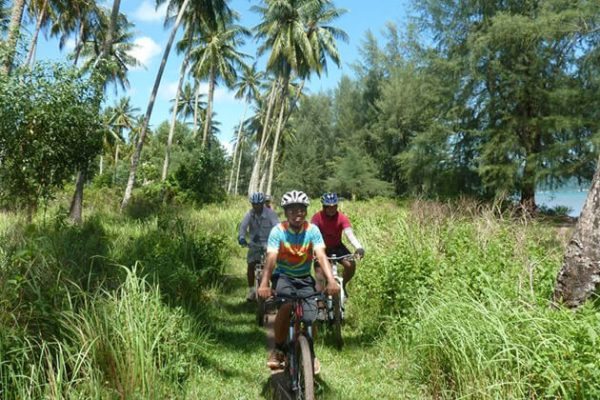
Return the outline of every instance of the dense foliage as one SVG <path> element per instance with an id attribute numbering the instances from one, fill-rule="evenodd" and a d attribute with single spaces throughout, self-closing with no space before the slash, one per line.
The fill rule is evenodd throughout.
<path id="1" fill-rule="evenodd" d="M 32 70 L 24 70 L 10 76 L 0 75 L 0 200 L 5 206 L 34 208 L 40 200 L 48 200 L 52 195 L 54 190 L 71 177 L 76 170 L 84 165 L 101 150 L 101 135 L 102 129 L 99 116 L 99 94 L 94 85 L 89 79 L 78 75 L 77 71 L 60 65 L 40 66 Z"/>
<path id="2" fill-rule="evenodd" d="M 559 186 L 574 177 L 582 181 L 591 181 L 597 156 L 598 118 L 598 62 L 600 11 L 597 1 L 558 1 L 489 2 L 483 7 L 476 1 L 423 0 L 416 2 L 419 17 L 403 33 L 391 22 L 384 31 L 385 41 L 381 45 L 369 31 L 361 46 L 361 60 L 355 65 L 356 79 L 344 78 L 329 96 L 313 95 L 303 101 L 297 114 L 290 121 L 290 129 L 296 137 L 287 139 L 286 150 L 281 162 L 280 184 L 285 186 L 298 165 L 296 143 L 300 140 L 310 148 L 325 142 L 329 145 L 317 148 L 329 163 L 326 168 L 309 168 L 301 179 L 327 187 L 322 175 L 327 174 L 340 186 L 346 180 L 349 188 L 337 186 L 337 190 L 358 190 L 366 179 L 356 180 L 349 166 L 358 166 L 370 176 L 393 184 L 396 194 L 414 194 L 432 197 L 453 197 L 464 194 L 484 198 L 515 194 L 528 209 L 535 207 L 535 190 L 540 187 Z"/>

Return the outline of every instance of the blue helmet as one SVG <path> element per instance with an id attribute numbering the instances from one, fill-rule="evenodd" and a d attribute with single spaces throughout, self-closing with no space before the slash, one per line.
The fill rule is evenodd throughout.
<path id="1" fill-rule="evenodd" d="M 263 204 L 265 201 L 265 197 L 263 193 L 261 192 L 256 192 L 252 194 L 249 199 L 251 204 Z"/>
<path id="2" fill-rule="evenodd" d="M 338 197 L 336 193 L 330 192 L 332 193 L 324 193 L 322 196 L 321 200 L 322 204 L 326 206 L 330 206 L 337 205 L 338 203 Z"/>

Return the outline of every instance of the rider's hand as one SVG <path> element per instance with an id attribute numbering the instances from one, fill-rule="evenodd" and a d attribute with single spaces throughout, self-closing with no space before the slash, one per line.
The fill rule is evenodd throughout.
<path id="1" fill-rule="evenodd" d="M 243 237 L 239 237 L 238 240 L 239 245 L 243 246 L 247 246 L 248 244 L 245 238 Z"/>
<path id="2" fill-rule="evenodd" d="M 325 291 L 328 295 L 335 295 L 339 293 L 340 293 L 340 287 L 336 281 L 332 279 L 327 284 Z"/>
<path id="3" fill-rule="evenodd" d="M 258 288 L 258 292 L 257 293 L 259 297 L 263 299 L 267 299 L 271 297 L 273 294 L 273 293 L 272 289 L 268 286 L 262 286 L 262 285 Z"/>
<path id="4" fill-rule="evenodd" d="M 364 257 L 364 254 L 365 252 L 363 248 L 357 248 L 355 252 L 356 257 L 360 259 Z"/>

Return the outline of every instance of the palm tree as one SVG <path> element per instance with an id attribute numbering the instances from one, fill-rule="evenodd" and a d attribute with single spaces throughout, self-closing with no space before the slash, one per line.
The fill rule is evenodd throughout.
<path id="1" fill-rule="evenodd" d="M 57 18 L 53 22 L 50 32 L 51 36 L 59 36 L 59 48 L 62 50 L 72 35 L 75 35 L 75 45 L 72 57 L 74 65 L 77 65 L 82 50 L 84 45 L 94 33 L 101 29 L 102 12 L 95 2 L 84 0 L 57 0 Z"/>
<path id="2" fill-rule="evenodd" d="M 237 76 L 236 67 L 243 65 L 242 59 L 246 56 L 235 49 L 243 44 L 242 37 L 250 34 L 246 29 L 238 25 L 227 23 L 225 24 L 219 24 L 214 28 L 203 29 L 198 39 L 201 45 L 193 50 L 190 55 L 194 61 L 194 65 L 193 69 L 196 76 L 200 78 L 207 77 L 208 81 L 207 116 L 204 123 L 202 146 L 206 146 L 208 134 L 211 129 L 212 115 L 215 86 L 219 80 L 223 81 L 229 88 L 233 85 Z"/>
<path id="3" fill-rule="evenodd" d="M 131 29 L 134 27 L 134 23 L 129 22 L 123 13 L 118 16 L 112 41 L 112 47 L 103 55 L 106 40 L 105 36 L 110 29 L 108 29 L 108 16 L 106 12 L 101 12 L 101 28 L 94 35 L 84 42 L 80 55 L 86 60 L 82 67 L 83 70 L 94 68 L 98 68 L 99 60 L 105 57 L 106 61 L 102 66 L 105 75 L 104 84 L 105 89 L 109 83 L 115 83 L 115 93 L 118 85 L 123 90 L 129 87 L 129 82 L 127 78 L 127 74 L 130 69 L 142 65 L 139 61 L 131 55 L 131 51 L 136 45 L 133 43 L 134 33 Z"/>
<path id="4" fill-rule="evenodd" d="M 184 122 L 190 117 L 194 116 L 194 110 L 195 98 L 194 89 L 190 83 L 186 82 L 181 91 L 179 97 L 177 101 L 177 114 L 182 117 Z M 170 110 L 172 112 L 176 108 L 173 106 Z M 203 101 L 199 104 L 204 105 L 206 104 Z M 175 102 L 175 99 L 172 100 Z"/>
<path id="5" fill-rule="evenodd" d="M 257 37 L 265 41 L 259 48 L 259 55 L 271 49 L 267 64 L 267 68 L 273 71 L 281 81 L 280 103 L 278 122 L 272 149 L 266 193 L 270 194 L 273 174 L 274 163 L 277 156 L 277 148 L 283 124 L 288 88 L 292 74 L 302 79 L 308 78 L 313 71 L 319 74 L 326 69 L 326 58 L 330 58 L 339 66 L 339 58 L 335 38 L 346 38 L 345 33 L 341 30 L 324 25 L 343 13 L 343 10 L 336 9 L 331 0 L 267 0 L 267 6 L 253 8 L 262 14 L 262 22 L 256 27 Z"/>
<path id="6" fill-rule="evenodd" d="M 10 22 L 6 44 L 6 53 L 3 62 L 2 70 L 6 75 L 10 74 L 13 64 L 13 60 L 16 53 L 17 46 L 25 5 L 25 0 L 14 0 L 13 3 Z"/>
<path id="7" fill-rule="evenodd" d="M 236 140 L 234 145 L 232 159 L 232 166 L 229 179 L 227 193 L 231 193 L 233 183 L 233 179 L 236 163 L 236 156 L 238 152 L 241 152 L 243 122 L 247 111 L 247 107 L 250 102 L 258 98 L 259 94 L 259 89 L 262 77 L 262 74 L 257 71 L 256 66 L 256 62 L 250 67 L 245 65 L 242 69 L 243 73 L 241 78 L 235 85 L 236 92 L 235 97 L 244 99 L 244 109 L 240 121 Z"/>
<path id="8" fill-rule="evenodd" d="M 109 118 L 109 125 L 114 133 L 112 136 L 115 141 L 114 172 L 113 182 L 116 181 L 116 176 L 119 158 L 119 142 L 124 143 L 124 137 L 123 132 L 126 128 L 131 133 L 135 126 L 137 113 L 140 111 L 138 107 L 133 107 L 129 97 L 122 97 L 115 105 L 114 107 L 110 107 L 107 111 Z"/>
<path id="9" fill-rule="evenodd" d="M 175 127 L 178 113 L 179 101 L 182 90 L 183 83 L 187 72 L 192 44 L 193 33 L 196 28 L 196 21 L 195 14 L 190 13 L 191 17 L 185 26 L 185 30 L 184 39 L 177 43 L 176 48 L 178 53 L 184 52 L 184 59 L 180 71 L 180 75 L 177 86 L 175 98 L 173 102 L 172 117 L 165 151 L 165 155 L 161 177 L 161 181 L 166 181 L 170 159 L 170 151 L 175 130 Z"/>
<path id="10" fill-rule="evenodd" d="M 191 0 L 170 0 L 168 9 L 172 11 L 177 10 L 177 16 L 166 46 L 150 97 L 140 134 L 140 138 L 137 143 L 132 159 L 130 172 L 122 203 L 121 204 L 121 209 L 126 207 L 131 197 L 136 177 L 137 170 L 149 122 L 166 63 L 176 34 L 181 22 Z M 221 19 L 230 12 L 225 0 L 196 0 L 193 4 L 194 12 L 198 12 L 197 19 L 210 26 L 214 26 L 219 19 Z M 166 0 L 156 0 L 156 6 L 163 4 Z"/>
<path id="11" fill-rule="evenodd" d="M 74 222 L 78 224 L 82 222 L 83 196 L 83 188 L 86 177 L 87 170 L 87 166 L 78 172 L 75 190 L 71 203 L 69 216 Z M 120 0 L 114 0 L 109 24 L 108 25 L 108 31 L 106 35 L 106 41 L 103 46 L 104 48 L 99 58 L 100 61 L 107 57 L 112 50 L 114 38 L 118 23 L 117 22 L 119 15 Z M 97 63 L 93 66 L 96 67 Z"/>
<path id="12" fill-rule="evenodd" d="M 30 65 L 33 61 L 38 39 L 39 33 L 43 27 L 48 25 L 53 17 L 53 9 L 50 0 L 32 0 L 29 4 L 28 11 L 29 15 L 36 18 L 36 25 L 30 45 L 29 51 L 24 65 Z"/>

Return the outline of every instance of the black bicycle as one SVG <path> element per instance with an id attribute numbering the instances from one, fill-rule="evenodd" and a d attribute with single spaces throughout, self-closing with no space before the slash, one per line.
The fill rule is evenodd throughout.
<path id="1" fill-rule="evenodd" d="M 338 263 L 347 259 L 352 261 L 355 257 L 351 254 L 337 257 L 334 253 L 329 259 L 332 269 L 333 276 L 340 288 L 340 293 L 332 296 L 328 295 L 325 302 L 326 308 L 327 327 L 333 338 L 335 345 L 338 350 L 341 350 L 343 346 L 342 329 L 342 325 L 344 318 L 344 304 L 346 299 L 343 282 L 343 277 L 338 274 Z"/>
<path id="2" fill-rule="evenodd" d="M 257 324 L 261 327 L 265 325 L 266 316 L 265 307 L 265 302 L 258 294 L 258 290 L 260 286 L 262 278 L 263 271 L 266 261 L 266 248 L 263 246 L 250 244 L 251 247 L 261 248 L 261 256 L 260 261 L 255 264 L 255 274 L 254 291 L 256 294 L 256 300 L 257 304 L 256 311 L 256 318 Z"/>
<path id="3" fill-rule="evenodd" d="M 292 391 L 296 400 L 314 400 L 314 357 L 313 334 L 312 324 L 303 322 L 303 303 L 310 299 L 319 300 L 323 300 L 323 294 L 316 292 L 305 296 L 298 296 L 276 295 L 274 298 L 267 300 L 268 303 L 280 305 L 284 303 L 291 303 L 290 320 L 289 330 L 286 345 L 286 358 L 285 365 L 286 373 L 290 380 Z"/>

